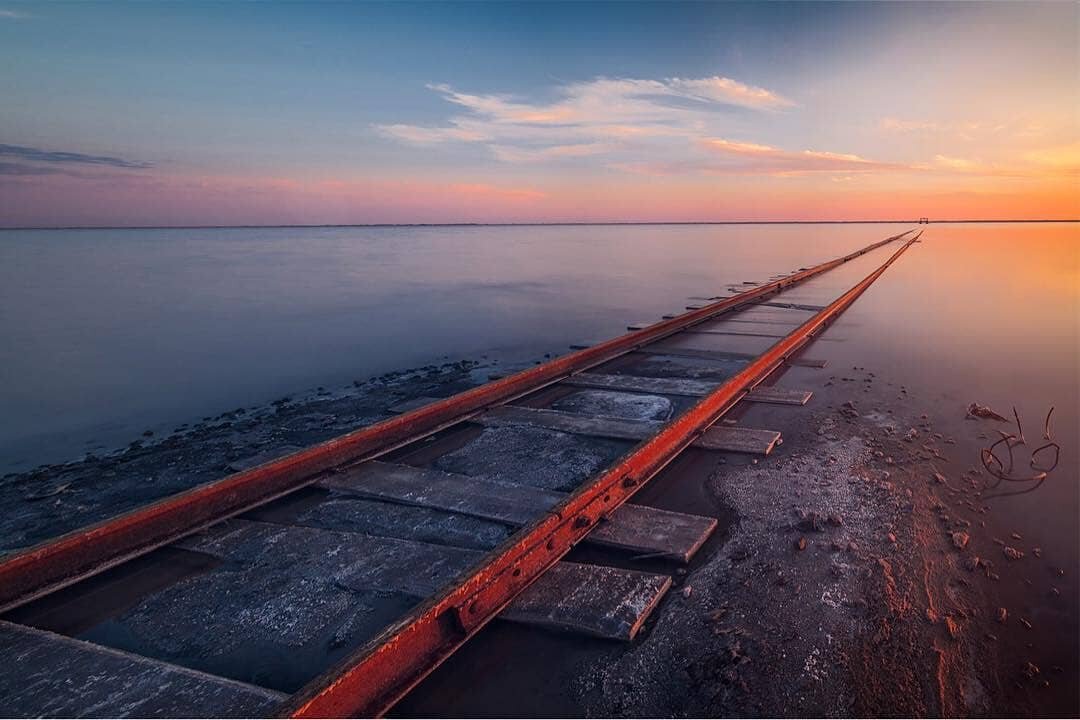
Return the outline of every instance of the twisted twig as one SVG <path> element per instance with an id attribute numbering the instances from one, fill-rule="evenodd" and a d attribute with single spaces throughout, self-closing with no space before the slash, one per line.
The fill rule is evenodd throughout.
<path id="1" fill-rule="evenodd" d="M 1021 422 L 1017 411 L 1014 405 L 1013 407 L 1013 411 L 1016 422 L 1018 429 L 1018 434 L 1016 444 L 1026 444 Z"/>
<path id="2" fill-rule="evenodd" d="M 979 453 L 984 468 L 996 482 L 985 482 L 985 490 L 994 490 L 1004 481 L 1018 483 L 1034 482 L 1031 487 L 1015 491 L 995 493 L 981 497 L 987 499 L 1029 493 L 1040 487 L 1050 472 L 1056 468 L 1060 458 L 1060 446 L 1052 440 L 1031 452 L 1030 466 L 1036 471 L 1032 476 L 1016 477 L 1012 475 L 1014 464 L 1014 457 L 1012 449 L 1015 445 L 1026 444 L 1019 415 L 1014 405 L 1013 410 L 1018 429 L 1019 436 L 999 431 L 1001 438 Z M 1037 461 L 1037 456 L 1042 452 L 1051 448 L 1055 451 L 1054 462 L 1048 466 L 1042 466 Z M 1008 452 L 1008 467 L 995 453 L 995 449 L 1004 442 Z M 1050 419 L 1054 409 L 1052 406 L 1044 423 L 1044 435 L 1047 440 L 1051 439 L 1050 426 Z"/>

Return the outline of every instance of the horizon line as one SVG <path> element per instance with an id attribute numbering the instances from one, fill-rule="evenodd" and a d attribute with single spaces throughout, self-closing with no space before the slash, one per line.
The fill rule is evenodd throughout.
<path id="1" fill-rule="evenodd" d="M 458 222 L 436 223 L 329 223 L 197 225 L 68 225 L 46 226 L 0 226 L 0 231 L 41 230 L 120 230 L 199 229 L 316 228 L 399 228 L 438 227 L 482 227 L 609 226 L 718 225 L 779 225 L 802 224 L 902 224 L 1015 223 L 1079 223 L 1080 218 L 1066 219 L 986 219 L 970 218 L 933 220 L 923 223 L 919 219 L 799 220 L 728 220 L 706 221 L 585 221 L 541 222 Z"/>

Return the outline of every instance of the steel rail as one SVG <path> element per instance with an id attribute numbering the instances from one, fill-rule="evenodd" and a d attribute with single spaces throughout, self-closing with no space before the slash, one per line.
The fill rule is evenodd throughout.
<path id="1" fill-rule="evenodd" d="M 374 458 L 460 422 L 492 406 L 504 403 L 719 315 L 744 306 L 827 271 L 907 235 L 913 230 L 888 238 L 857 251 L 703 307 L 464 392 L 444 400 L 346 434 L 270 462 L 159 500 L 149 505 L 44 542 L 0 560 L 0 613 L 14 608 L 151 551 L 222 520 L 241 513 L 313 483 L 326 474 L 347 465 Z"/>
<path id="2" fill-rule="evenodd" d="M 293 695 L 281 710 L 280 716 L 307 717 L 381 716 L 514 599 L 523 590 L 562 557 L 596 525 L 630 497 L 759 384 L 810 341 L 862 293 L 919 238 L 918 234 L 863 280 L 768 349 L 754 361 L 651 438 L 639 444 L 611 468 L 603 472 L 536 521 L 514 535 L 451 586 L 417 606 L 409 615 L 393 624 L 352 655 Z"/>

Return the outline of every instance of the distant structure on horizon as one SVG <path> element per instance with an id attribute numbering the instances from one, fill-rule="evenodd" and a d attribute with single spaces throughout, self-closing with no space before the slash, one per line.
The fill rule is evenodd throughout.
<path id="1" fill-rule="evenodd" d="M 919 224 L 929 224 L 929 220 L 928 217 L 920 217 L 918 225 Z"/>

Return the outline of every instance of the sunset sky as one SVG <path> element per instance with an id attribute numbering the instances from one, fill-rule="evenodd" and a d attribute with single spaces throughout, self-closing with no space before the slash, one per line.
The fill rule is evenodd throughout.
<path id="1" fill-rule="evenodd" d="M 521 4 L 25 3 L 0 1 L 0 226 L 420 223 L 455 222 L 680 221 L 953 218 L 1080 218 L 1080 4 L 1045 4 Z"/>

